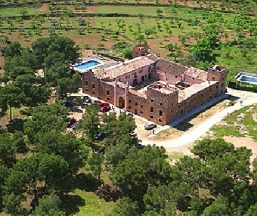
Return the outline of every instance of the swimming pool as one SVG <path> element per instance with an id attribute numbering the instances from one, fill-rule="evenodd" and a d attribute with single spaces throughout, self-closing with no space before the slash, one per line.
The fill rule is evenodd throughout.
<path id="1" fill-rule="evenodd" d="M 247 73 L 241 72 L 243 73 L 239 73 L 236 77 L 237 81 L 250 84 L 257 85 L 257 76 L 254 74 Z"/>
<path id="2" fill-rule="evenodd" d="M 72 66 L 75 68 L 73 69 L 79 72 L 85 72 L 98 66 L 102 64 L 102 62 L 95 60 L 88 60 L 86 61 L 85 61 L 79 64 Z"/>

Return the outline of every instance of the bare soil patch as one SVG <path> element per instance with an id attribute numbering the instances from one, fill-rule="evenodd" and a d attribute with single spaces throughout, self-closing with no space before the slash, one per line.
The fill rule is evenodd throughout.
<path id="1" fill-rule="evenodd" d="M 161 45 L 163 41 L 163 39 L 148 39 L 147 42 L 150 49 L 153 50 L 154 53 L 163 58 L 166 58 L 168 56 L 168 52 L 167 49 L 161 48 Z"/>
<path id="2" fill-rule="evenodd" d="M 203 112 L 202 112 L 190 121 L 193 125 L 196 125 L 200 123 L 207 118 L 211 116 L 221 110 L 228 106 L 230 102 L 230 100 L 225 100 L 208 109 Z"/>
<path id="3" fill-rule="evenodd" d="M 48 12 L 49 11 L 49 7 L 48 3 L 43 3 L 40 9 L 40 11 L 44 12 Z"/>
<path id="4" fill-rule="evenodd" d="M 250 158 L 251 163 L 256 157 L 257 155 L 257 141 L 256 141 L 250 137 L 236 137 L 230 136 L 226 136 L 225 135 L 224 140 L 231 143 L 236 147 L 238 148 L 241 147 L 245 147 L 251 150 L 252 150 L 252 156 Z"/>
<path id="5" fill-rule="evenodd" d="M 2 75 L 3 71 L 4 62 L 4 58 L 1 54 L 0 57 L 0 77 Z"/>
<path id="6" fill-rule="evenodd" d="M 21 119 L 23 117 L 21 113 L 22 110 L 23 112 L 26 108 L 27 107 L 23 107 L 19 108 L 12 108 L 12 119 Z M 3 127 L 1 128 L 6 128 L 6 125 L 9 123 L 10 119 L 10 114 L 9 110 L 10 112 L 9 108 L 4 116 L 0 118 L 0 128 Z"/>
<path id="7" fill-rule="evenodd" d="M 165 130 L 161 132 L 156 136 L 153 138 L 151 139 L 154 141 L 162 141 L 168 139 L 173 139 L 178 137 L 182 135 L 183 133 L 184 132 L 176 128 L 171 128 L 166 130 Z"/>
<path id="8" fill-rule="evenodd" d="M 193 154 L 190 149 L 189 147 L 175 147 L 171 148 L 166 148 L 166 150 L 168 154 L 168 155 L 172 157 L 172 159 L 179 159 L 183 157 L 185 155 L 192 156 Z"/>
<path id="9" fill-rule="evenodd" d="M 91 13 L 95 13 L 96 11 L 96 6 L 87 6 L 84 12 L 83 10 L 82 12 Z"/>
<path id="10" fill-rule="evenodd" d="M 76 41 L 77 44 L 80 48 L 95 49 L 102 44 L 104 47 L 109 48 L 114 44 L 112 42 L 102 41 L 102 34 L 100 33 L 96 34 L 92 34 L 78 35 L 74 34 L 74 32 L 70 31 L 72 32 L 69 32 L 65 35 L 67 36 L 73 40 Z"/>
<path id="11" fill-rule="evenodd" d="M 135 117 L 136 126 L 137 126 L 135 130 L 135 132 L 138 136 L 138 138 L 144 140 L 144 139 L 148 139 L 148 136 L 152 134 L 152 131 L 148 131 L 144 129 L 144 125 L 145 125 L 147 121 L 142 119 L 138 117 Z"/>

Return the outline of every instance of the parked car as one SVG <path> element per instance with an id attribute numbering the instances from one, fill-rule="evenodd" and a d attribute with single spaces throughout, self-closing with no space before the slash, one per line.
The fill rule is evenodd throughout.
<path id="1" fill-rule="evenodd" d="M 141 144 L 138 144 L 135 146 L 139 149 L 143 149 L 145 146 Z"/>
<path id="2" fill-rule="evenodd" d="M 70 121 L 67 127 L 71 129 L 75 129 L 82 121 L 83 120 L 78 120 L 78 122 L 75 118 L 71 118 L 73 119 L 70 119 Z"/>
<path id="3" fill-rule="evenodd" d="M 74 118 L 71 118 L 67 127 L 68 128 L 73 128 L 73 127 L 77 122 L 78 121 Z"/>
<path id="4" fill-rule="evenodd" d="M 83 98 L 83 102 L 84 106 L 86 104 L 91 104 L 92 102 L 91 98 L 88 96 L 84 96 Z"/>
<path id="5" fill-rule="evenodd" d="M 71 128 L 74 129 L 82 122 L 82 119 L 81 119 L 77 121 L 75 121 L 77 122 L 73 124 Z"/>
<path id="6" fill-rule="evenodd" d="M 147 130 L 151 130 L 157 127 L 157 125 L 153 123 L 147 123 L 146 125 L 145 123 L 144 129 Z"/>
<path id="7" fill-rule="evenodd" d="M 110 103 L 101 103 L 100 106 L 100 110 L 103 112 L 108 112 L 111 108 L 109 104 Z"/>
<path id="8" fill-rule="evenodd" d="M 68 96 L 67 99 L 69 101 L 73 101 L 77 98 L 73 96 L 72 96 Z"/>
<path id="9" fill-rule="evenodd" d="M 98 132 L 94 134 L 94 136 L 95 140 L 99 140 L 103 138 L 103 134 L 100 132 Z"/>
<path id="10" fill-rule="evenodd" d="M 66 108 L 67 107 L 70 108 L 74 106 L 74 103 L 72 101 L 68 100 L 67 101 L 66 100 L 64 104 Z"/>

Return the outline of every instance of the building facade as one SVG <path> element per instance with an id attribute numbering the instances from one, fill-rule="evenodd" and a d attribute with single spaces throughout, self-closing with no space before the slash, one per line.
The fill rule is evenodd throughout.
<path id="1" fill-rule="evenodd" d="M 94 70 L 90 70 L 82 74 L 82 86 L 83 92 L 112 104 L 134 114 L 161 125 L 165 125 L 192 110 L 214 98 L 224 94 L 226 90 L 226 81 L 228 72 L 225 68 L 218 66 L 214 66 L 207 71 L 203 71 L 192 67 L 189 68 L 179 64 L 148 54 L 149 55 L 139 56 L 131 60 L 127 60 L 108 67 L 102 67 Z"/>

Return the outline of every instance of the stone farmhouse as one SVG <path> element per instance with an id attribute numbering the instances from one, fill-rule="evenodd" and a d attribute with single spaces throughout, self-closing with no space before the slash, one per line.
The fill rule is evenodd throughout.
<path id="1" fill-rule="evenodd" d="M 83 92 L 112 104 L 127 111 L 140 116 L 159 125 L 165 125 L 192 110 L 216 97 L 220 96 L 226 92 L 226 82 L 228 70 L 219 66 L 215 66 L 206 71 L 201 70 L 191 67 L 189 68 L 171 61 L 166 60 L 147 53 L 139 45 L 139 50 L 136 48 L 133 55 L 135 58 L 104 67 L 99 67 L 81 74 L 82 78 L 82 86 Z"/>

